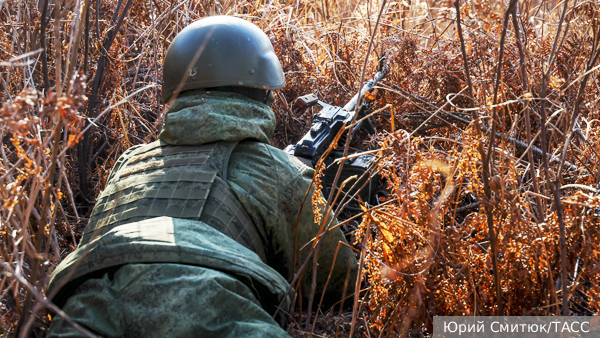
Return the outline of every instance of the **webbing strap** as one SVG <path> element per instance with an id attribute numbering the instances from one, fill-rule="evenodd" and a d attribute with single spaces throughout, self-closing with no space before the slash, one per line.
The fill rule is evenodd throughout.
<path id="1" fill-rule="evenodd" d="M 157 148 L 160 147 L 168 146 L 169 145 L 164 142 L 159 140 L 143 145 L 136 149 L 133 153 L 134 154 L 138 154 L 145 153 L 152 150 Z"/>
<path id="2" fill-rule="evenodd" d="M 153 173 L 137 176 L 132 176 L 119 182 L 115 182 L 108 186 L 101 195 L 101 198 L 110 196 L 120 191 L 137 186 L 150 183 L 163 182 L 193 182 L 212 183 L 216 175 L 216 172 L 198 171 L 191 171 L 179 170 L 177 171 L 170 171 L 166 173 L 161 172 Z"/>
<path id="3" fill-rule="evenodd" d="M 251 218 L 235 196 L 227 183 L 227 175 L 229 159 L 238 142 L 233 142 L 226 144 L 220 143 L 226 147 L 223 154 L 222 163 L 221 177 L 216 177 L 211 189 L 211 195 L 229 209 L 233 216 L 230 216 L 217 209 L 211 211 L 212 216 L 218 219 L 225 225 L 233 239 L 258 254 L 262 261 L 266 263 L 266 255 L 260 235 L 254 223 Z M 243 229 L 238 229 L 233 221 L 235 218 L 241 224 Z M 243 236 L 245 232 L 246 236 Z"/>
<path id="4" fill-rule="evenodd" d="M 171 217 L 180 218 L 199 218 L 202 212 L 202 208 L 192 208 L 185 205 L 189 202 L 194 202 L 191 200 L 174 200 L 174 204 L 167 207 L 151 207 L 150 209 L 133 207 L 129 209 L 112 213 L 108 218 L 107 222 L 102 226 L 107 226 L 136 217 L 149 217 L 147 218 L 158 217 L 168 215 Z"/>
<path id="5" fill-rule="evenodd" d="M 109 200 L 104 203 L 99 204 L 94 208 L 93 215 L 99 214 L 123 205 L 135 202 L 142 199 L 159 199 L 206 200 L 207 197 L 210 190 L 210 184 L 206 183 L 201 189 L 186 190 L 182 189 L 175 189 L 153 188 L 132 192 L 124 196 L 115 196 L 115 198 Z M 189 182 L 181 182 L 181 184 L 186 184 Z"/>
<path id="6" fill-rule="evenodd" d="M 176 146 L 169 148 L 160 148 L 151 150 L 132 157 L 128 160 L 128 165 L 132 165 L 150 157 L 161 157 L 180 154 L 193 153 L 201 153 L 210 152 L 214 150 L 217 144 L 213 143 L 199 146 Z"/>
<path id="7" fill-rule="evenodd" d="M 233 151 L 238 144 L 239 142 L 235 141 L 237 142 L 232 142 L 227 144 L 226 147 L 227 147 L 223 156 L 222 169 L 221 177 L 224 182 L 228 181 L 227 180 L 227 172 L 229 159 Z"/>
<path id="8" fill-rule="evenodd" d="M 227 184 L 217 176 L 211 190 L 211 196 L 224 205 L 232 213 L 232 217 L 228 215 L 216 208 L 210 211 L 212 216 L 220 220 L 225 226 L 230 233 L 230 236 L 237 242 L 245 246 L 259 255 L 262 261 L 266 263 L 266 254 L 264 249 L 264 245 L 255 224 L 235 196 Z M 243 229 L 238 229 L 233 221 L 237 219 Z M 246 232 L 246 236 L 242 235 Z M 204 212 L 210 212 L 208 210 Z"/>
<path id="9" fill-rule="evenodd" d="M 201 157 L 190 157 L 173 159 L 153 161 L 148 162 L 131 166 L 128 166 L 119 172 L 115 179 L 120 179 L 136 173 L 158 169 L 172 167 L 192 165 L 201 165 L 206 163 L 209 157 L 210 156 L 205 156 Z"/>

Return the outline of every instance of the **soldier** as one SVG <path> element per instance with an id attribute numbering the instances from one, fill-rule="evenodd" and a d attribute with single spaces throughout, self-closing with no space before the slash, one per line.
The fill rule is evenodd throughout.
<path id="1" fill-rule="evenodd" d="M 320 224 L 315 223 L 311 202 L 312 190 L 302 205 L 315 170 L 268 144 L 277 123 L 272 109 L 273 92 L 285 85 L 283 70 L 268 37 L 254 24 L 235 17 L 215 16 L 195 21 L 178 34 L 167 51 L 163 72 L 162 103 L 171 102 L 158 141 L 130 148 L 118 159 L 94 208 L 78 249 L 65 258 L 52 274 L 48 292 L 57 292 L 54 301 L 75 322 L 91 332 L 106 337 L 286 337 L 283 316 L 272 317 L 283 299 L 284 313 L 290 305 L 290 297 L 284 297 L 294 274 L 293 261 L 300 262 L 310 250 L 299 250 L 317 234 Z M 350 286 L 356 278 L 356 261 L 350 248 L 341 245 L 326 295 L 331 302 L 338 301 L 350 265 Z M 325 235 L 318 259 L 317 292 L 322 290 L 329 274 L 338 242 L 346 242 L 342 232 L 338 229 Z M 60 316 L 55 316 L 47 337 L 77 337 L 83 336 Z M 304 297 L 310 293 L 311 269 L 307 269 L 302 284 Z"/>

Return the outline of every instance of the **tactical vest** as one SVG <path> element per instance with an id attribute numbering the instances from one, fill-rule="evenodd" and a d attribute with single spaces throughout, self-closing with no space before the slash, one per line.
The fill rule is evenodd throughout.
<path id="1" fill-rule="evenodd" d="M 81 246 L 88 243 L 119 225 L 161 216 L 201 221 L 216 229 L 257 254 L 266 263 L 266 255 L 260 235 L 252 220 L 235 196 L 227 184 L 227 166 L 229 157 L 238 142 L 223 142 L 193 146 L 171 146 L 161 141 L 158 141 L 133 149 L 116 172 L 112 173 L 105 189 L 100 195 L 82 239 Z"/>

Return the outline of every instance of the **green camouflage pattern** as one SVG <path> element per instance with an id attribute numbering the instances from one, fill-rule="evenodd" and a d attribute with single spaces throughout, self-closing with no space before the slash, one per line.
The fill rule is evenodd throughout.
<path id="1" fill-rule="evenodd" d="M 202 221 L 230 237 L 259 255 L 266 262 L 262 240 L 255 226 L 225 181 L 218 176 L 226 177 L 226 164 L 237 142 L 223 142 L 206 144 L 199 146 L 172 146 L 161 141 L 157 141 L 137 148 L 128 155 L 129 160 L 124 162 L 99 196 L 81 242 L 86 245 L 94 238 L 100 238 L 115 226 L 161 216 Z"/>
<path id="2" fill-rule="evenodd" d="M 172 145 L 198 145 L 221 141 L 234 142 L 251 139 L 268 144 L 275 128 L 276 119 L 274 114 L 267 105 L 246 98 L 238 94 L 223 92 L 216 92 L 190 91 L 181 94 L 174 102 L 167 113 L 162 131 L 159 136 L 160 140 Z"/>
<path id="3" fill-rule="evenodd" d="M 261 303 L 266 310 L 272 313 L 284 295 L 289 285 L 285 279 L 261 260 L 259 256 L 224 234 L 201 221 L 187 220 L 168 217 L 157 217 L 142 221 L 118 225 L 89 243 L 80 245 L 78 249 L 65 258 L 53 273 L 49 285 L 50 293 L 66 279 L 72 281 L 61 288 L 54 300 L 60 307 L 65 301 L 63 298 L 73 292 L 77 287 L 77 280 L 91 273 L 127 264 L 146 263 L 177 263 L 214 268 L 232 275 L 254 288 Z"/>
<path id="4" fill-rule="evenodd" d="M 314 238 L 321 225 L 316 223 L 311 204 L 312 189 L 302 205 L 315 171 L 283 151 L 269 145 L 276 121 L 274 113 L 268 106 L 233 93 L 196 91 L 185 93 L 176 100 L 167 113 L 164 126 L 159 138 L 167 145 L 197 146 L 214 142 L 240 142 L 230 155 L 226 183 L 252 219 L 263 240 L 267 258 L 266 264 L 254 253 L 212 227 L 211 222 L 164 217 L 117 225 L 106 232 L 90 236 L 89 242 L 83 244 L 63 261 L 52 274 L 49 286 L 50 292 L 58 287 L 62 289 L 55 299 L 61 305 L 61 298 L 70 294 L 81 284 L 81 279 L 108 268 L 137 263 L 180 263 L 210 268 L 230 274 L 247 285 L 251 284 L 262 306 L 271 313 L 294 275 L 294 255 L 298 256 L 300 249 Z M 347 243 L 340 229 L 336 229 L 325 236 L 318 256 L 317 283 L 318 298 L 331 271 L 325 302 L 330 304 L 340 299 L 349 266 L 351 267 L 350 286 L 355 284 L 357 266 L 353 251 L 339 242 Z M 109 176 L 108 185 L 119 177 L 119 171 L 137 149 L 133 147 L 120 157 Z M 302 280 L 302 293 L 305 297 L 310 293 L 312 274 L 311 263 Z M 309 244 L 295 261 L 298 266 L 311 248 Z M 340 246 L 333 270 L 331 268 L 338 245 Z M 228 305 L 226 299 L 216 304 Z"/>
<path id="5" fill-rule="evenodd" d="M 267 144 L 273 133 L 276 121 L 274 113 L 268 106 L 232 93 L 195 91 L 177 99 L 166 116 L 160 139 L 170 144 L 197 145 L 217 141 L 241 141 L 231 155 L 228 167 L 228 184 L 266 239 L 268 264 L 290 281 L 293 276 L 294 242 L 297 224 L 299 224 L 297 250 L 313 239 L 321 225 L 315 223 L 311 202 L 312 190 L 306 199 L 306 204 L 301 206 L 314 174 L 313 170 L 285 152 Z M 332 271 L 328 296 L 329 300 L 340 298 L 350 259 L 351 271 L 350 285 L 354 285 L 357 267 L 354 255 L 348 247 L 341 245 L 333 272 L 331 268 L 338 242 L 347 243 L 341 230 L 337 229 L 326 236 L 319 251 L 317 277 L 317 293 L 322 291 L 330 271 Z M 303 295 L 309 295 L 312 270 L 312 263 L 303 278 Z M 307 253 L 310 247 L 302 252 Z"/>
<path id="6" fill-rule="evenodd" d="M 187 265 L 169 264 L 131 264 L 123 267 L 112 274 L 105 274 L 99 278 L 86 280 L 69 299 L 62 309 L 77 323 L 95 334 L 105 337 L 183 338 L 192 337 L 228 337 L 232 338 L 255 337 L 289 337 L 276 321 L 262 309 L 250 287 L 232 276 L 212 269 Z M 85 337 L 60 317 L 55 315 L 46 338 L 66 338 Z M 215 306 L 215 304 L 234 304 L 234 306 Z"/>

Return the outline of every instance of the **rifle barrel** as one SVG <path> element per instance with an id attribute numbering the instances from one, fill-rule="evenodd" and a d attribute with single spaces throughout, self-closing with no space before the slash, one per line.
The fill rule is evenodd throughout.
<path id="1" fill-rule="evenodd" d="M 355 108 L 358 101 L 359 97 L 364 97 L 364 93 L 372 89 L 377 83 L 379 81 L 387 74 L 388 67 L 383 67 L 383 69 L 378 72 L 375 76 L 373 80 L 367 81 L 359 93 L 356 94 L 343 108 L 344 110 L 349 111 L 353 111 Z"/>

